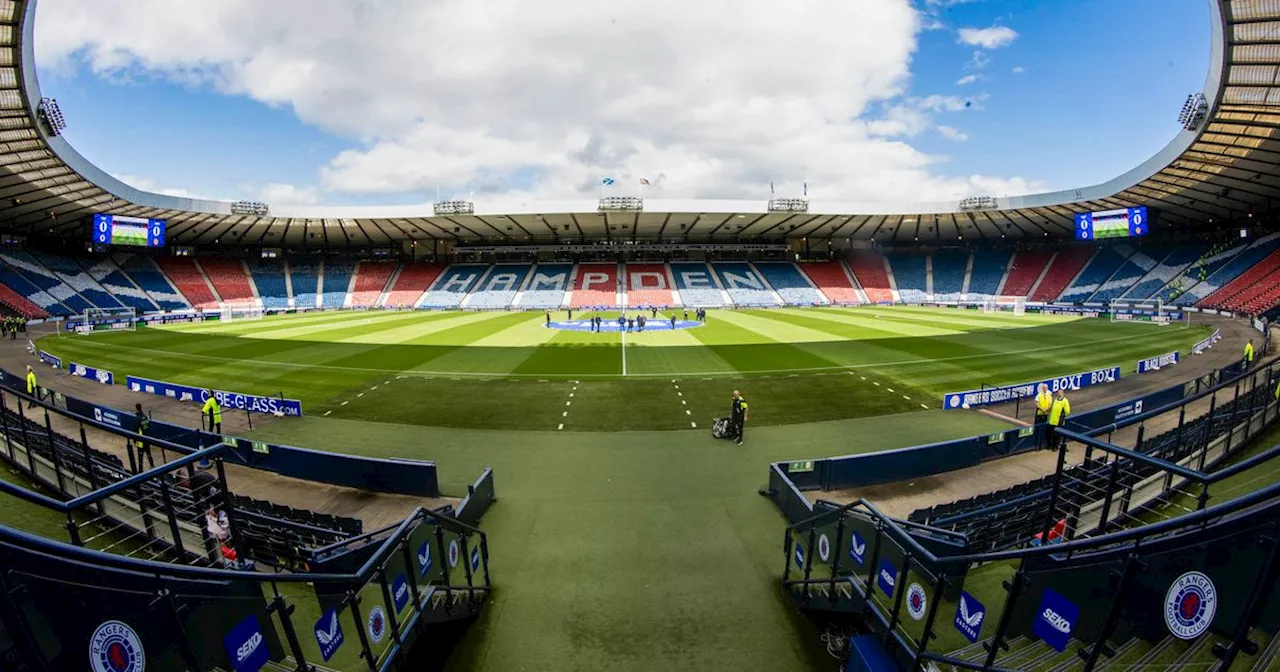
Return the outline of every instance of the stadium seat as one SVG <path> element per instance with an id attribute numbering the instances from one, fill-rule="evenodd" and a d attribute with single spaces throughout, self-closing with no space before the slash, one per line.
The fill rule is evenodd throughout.
<path id="1" fill-rule="evenodd" d="M 1003 282 L 1010 262 L 1010 253 L 1000 250 L 980 250 L 973 253 L 972 269 L 965 299 L 972 301 L 982 301 L 997 295 L 1010 295 L 999 291 Z M 937 281 L 937 262 L 935 258 L 935 284 Z M 1024 292 L 1016 295 L 1026 296 Z"/>
<path id="2" fill-rule="evenodd" d="M 518 298 L 518 306 L 524 308 L 560 308 L 564 303 L 574 265 L 570 263 L 556 263 L 544 264 L 540 263 L 533 268 L 528 283 Z"/>
<path id="3" fill-rule="evenodd" d="M 1277 293 L 1277 281 L 1280 277 L 1277 273 L 1280 269 L 1280 250 L 1274 250 L 1269 255 L 1199 302 L 1198 307 L 1256 314 L 1263 312 L 1275 305 L 1273 301 Z"/>
<path id="4" fill-rule="evenodd" d="M 1188 305 L 1193 301 L 1198 303 L 1243 274 L 1247 270 L 1259 263 L 1280 246 L 1280 234 L 1271 234 L 1261 238 L 1207 276 L 1205 280 L 1193 286 L 1183 295 L 1179 297 L 1176 303 Z"/>
<path id="5" fill-rule="evenodd" d="M 532 268 L 529 264 L 496 264 L 480 279 L 472 293 L 466 297 L 461 305 L 466 308 L 481 309 L 497 309 L 510 307 L 522 287 Z"/>
<path id="6" fill-rule="evenodd" d="M 777 306 L 782 304 L 777 294 L 771 289 L 763 278 L 748 262 L 713 262 L 711 265 L 717 275 L 721 285 L 729 295 L 733 304 L 739 306 Z"/>
<path id="7" fill-rule="evenodd" d="M 283 309 L 288 308 L 288 290 L 286 281 L 284 261 L 277 259 L 257 259 L 247 263 L 248 267 L 264 309 Z"/>
<path id="8" fill-rule="evenodd" d="M 426 308 L 457 308 L 479 281 L 481 277 L 488 269 L 488 265 L 478 264 L 456 264 L 448 267 L 436 280 L 429 290 L 422 296 L 417 305 Z"/>
<path id="9" fill-rule="evenodd" d="M 73 260 L 55 255 L 40 253 L 32 253 L 31 257 L 53 273 L 86 300 L 98 308 L 123 308 L 124 304 L 104 288 L 91 276 L 87 273 Z"/>
<path id="10" fill-rule="evenodd" d="M 82 259 L 79 263 L 80 267 L 104 289 L 125 305 L 133 308 L 139 313 L 154 312 L 160 310 L 159 306 L 150 298 L 146 292 L 134 284 L 110 258 L 95 261 Z"/>
<path id="11" fill-rule="evenodd" d="M 292 260 L 288 262 L 290 284 L 294 301 L 294 307 L 299 309 L 308 308 L 318 308 L 320 296 L 319 288 L 320 266 L 318 261 L 309 259 L 302 260 Z"/>
<path id="12" fill-rule="evenodd" d="M 1053 258 L 1039 285 L 1034 290 L 1031 299 L 1038 302 L 1055 302 L 1071 282 L 1078 275 L 1094 254 L 1094 248 L 1086 246 L 1073 246 L 1066 249 L 1060 250 Z"/>
<path id="13" fill-rule="evenodd" d="M 1100 246 L 1078 277 L 1059 296 L 1059 301 L 1079 303 L 1086 301 L 1125 264 L 1133 249 L 1126 245 L 1116 245 L 1112 246 Z"/>
<path id="14" fill-rule="evenodd" d="M 634 263 L 625 265 L 624 270 L 625 300 L 628 307 L 666 307 L 679 304 L 673 293 L 674 283 L 665 264 Z"/>
<path id="15" fill-rule="evenodd" d="M 393 281 L 383 305 L 388 306 L 412 306 L 416 305 L 429 288 L 441 274 L 444 270 L 444 266 L 429 264 L 405 263 Z"/>
<path id="16" fill-rule="evenodd" d="M 192 307 L 199 308 L 218 308 L 218 299 L 214 294 L 205 275 L 192 258 L 188 257 L 168 256 L 158 258 L 157 263 L 159 267 Z"/>
<path id="17" fill-rule="evenodd" d="M 55 312 L 64 315 L 80 313 L 95 306 L 29 254 L 19 250 L 9 249 L 0 254 L 0 258 L 10 267 L 13 273 L 25 279 L 28 284 L 37 288 L 37 292 L 27 297 L 39 305 L 44 305 L 40 292 L 48 295 L 52 300 L 62 304 L 64 312 Z M 12 282 L 0 279 L 14 289 L 20 291 L 26 290 Z M 54 312 L 54 307 L 50 306 L 50 312 Z"/>
<path id="18" fill-rule="evenodd" d="M 322 261 L 322 283 L 321 306 L 325 308 L 340 308 L 347 304 L 354 267 L 350 261 L 330 258 Z"/>
<path id="19" fill-rule="evenodd" d="M 1233 243 L 1237 241 L 1223 241 L 1207 250 L 1162 288 L 1155 296 L 1167 303 L 1190 304 L 1212 292 L 1211 290 L 1200 295 L 1187 293 L 1198 284 L 1205 281 L 1217 271 L 1250 247 L 1253 243 Z"/>
<path id="20" fill-rule="evenodd" d="M 849 268 L 866 295 L 868 300 L 873 303 L 891 303 L 894 299 L 884 258 L 874 254 L 860 252 L 852 255 L 849 259 Z"/>
<path id="21" fill-rule="evenodd" d="M 162 310 L 185 310 L 191 308 L 190 304 L 156 265 L 148 255 L 117 254 L 112 258 L 127 278 L 140 289 Z"/>
<path id="22" fill-rule="evenodd" d="M 18 268 L 0 258 L 0 282 L 32 304 L 52 315 L 59 316 L 71 315 L 73 311 L 62 303 L 51 294 L 25 278 Z"/>
<path id="23" fill-rule="evenodd" d="M 205 258 L 197 261 L 198 265 L 202 268 L 216 292 L 222 303 L 240 305 L 259 305 L 260 302 L 256 295 L 244 262 L 238 259 Z"/>
<path id="24" fill-rule="evenodd" d="M 808 277 L 816 288 L 833 304 L 854 305 L 863 303 L 851 279 L 848 271 L 842 262 L 817 262 L 803 263 L 799 265 L 800 271 Z"/>
<path id="25" fill-rule="evenodd" d="M 669 266 L 683 305 L 693 307 L 718 307 L 728 305 L 726 294 L 717 286 L 714 273 L 705 262 L 671 262 Z"/>
<path id="26" fill-rule="evenodd" d="M 356 279 L 352 294 L 351 305 L 355 307 L 371 307 L 377 304 L 399 266 L 397 262 L 377 261 L 361 261 L 356 266 L 355 275 Z"/>
<path id="27" fill-rule="evenodd" d="M 0 284 L 0 304 L 2 304 L 19 316 L 31 319 L 41 319 L 49 316 L 48 312 L 6 285 Z"/>
<path id="28" fill-rule="evenodd" d="M 788 262 L 757 262 L 753 265 L 781 298 L 783 303 L 789 305 L 817 305 L 829 303 L 828 299 L 817 289 L 795 264 Z"/>
<path id="29" fill-rule="evenodd" d="M 619 304 L 618 296 L 619 280 L 617 263 L 584 263 L 577 266 L 573 282 L 573 290 L 570 300 L 570 306 L 575 308 L 596 307 L 616 308 Z"/>
<path id="30" fill-rule="evenodd" d="M 1098 303 L 1108 303 L 1126 293 L 1149 272 L 1160 264 L 1172 251 L 1171 247 L 1158 245 L 1136 250 L 1126 245 L 1121 245 L 1116 248 L 1123 255 L 1126 249 L 1133 251 L 1122 264 L 1086 301 Z"/>
<path id="31" fill-rule="evenodd" d="M 1197 244 L 1185 244 L 1177 247 L 1163 260 L 1149 271 L 1144 277 L 1119 298 L 1128 300 L 1143 300 L 1150 299 L 1204 255 L 1207 247 Z"/>
<path id="32" fill-rule="evenodd" d="M 926 299 L 927 275 L 927 259 L 925 255 L 919 254 L 894 254 L 888 256 L 889 263 L 893 277 L 901 301 L 908 303 L 923 303 Z"/>
<path id="33" fill-rule="evenodd" d="M 994 294 L 1008 296 L 1030 296 L 1033 289 L 1053 257 L 1052 251 L 1020 251 L 1015 254 L 1003 285 Z M 978 266 L 975 260 L 975 272 Z"/>
<path id="34" fill-rule="evenodd" d="M 932 254 L 933 296 L 934 301 L 959 301 L 963 290 L 966 271 L 969 261 L 969 253 L 950 250 L 942 250 Z M 901 293 L 902 287 L 898 287 Z"/>

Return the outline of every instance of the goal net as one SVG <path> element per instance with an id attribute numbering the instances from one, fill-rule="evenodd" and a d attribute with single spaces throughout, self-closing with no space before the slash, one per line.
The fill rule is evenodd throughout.
<path id="1" fill-rule="evenodd" d="M 993 296 L 984 301 L 982 307 L 984 313 L 992 313 L 1009 312 L 1016 316 L 1020 316 L 1025 315 L 1026 297 L 1022 296 Z"/>
<path id="2" fill-rule="evenodd" d="M 254 320 L 259 320 L 263 318 L 264 312 L 262 308 L 256 305 L 248 304 L 220 304 L 220 315 L 219 320 L 223 322 L 233 321 Z"/>
<path id="3" fill-rule="evenodd" d="M 116 308 L 90 308 L 79 314 L 68 318 L 66 327 L 69 331 L 79 334 L 90 334 L 111 331 L 136 331 L 137 319 L 136 309 L 131 307 L 118 307 Z"/>
<path id="4" fill-rule="evenodd" d="M 1113 322 L 1133 322 L 1163 325 L 1167 325 L 1186 318 L 1185 312 L 1176 307 L 1167 307 L 1160 298 L 1146 301 L 1112 301 L 1108 307 L 1109 319 Z"/>

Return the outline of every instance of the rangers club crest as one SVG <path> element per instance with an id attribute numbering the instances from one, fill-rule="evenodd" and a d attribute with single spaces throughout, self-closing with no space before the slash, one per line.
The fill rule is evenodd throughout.
<path id="1" fill-rule="evenodd" d="M 373 643 L 380 643 L 386 634 L 387 626 L 386 617 L 381 605 L 372 607 L 368 617 L 368 632 Z"/>
<path id="2" fill-rule="evenodd" d="M 450 567 L 456 567 L 459 559 L 459 549 L 457 540 L 452 540 L 448 548 L 448 563 Z"/>
<path id="3" fill-rule="evenodd" d="M 99 625 L 91 636 L 90 647 L 90 667 L 93 672 L 144 672 L 146 668 L 146 658 L 144 649 L 136 632 L 128 625 L 121 621 L 111 620 Z"/>
<path id="4" fill-rule="evenodd" d="M 1164 609 L 1165 621 L 1170 631 L 1175 637 L 1185 640 L 1195 639 L 1207 631 L 1216 613 L 1217 600 L 1216 587 L 1208 576 L 1200 572 L 1192 571 L 1183 574 L 1174 581 L 1166 595 Z"/>
<path id="5" fill-rule="evenodd" d="M 822 561 L 825 562 L 829 560 L 830 552 L 830 543 L 826 534 L 822 534 L 819 539 L 818 548 L 819 556 Z"/>
<path id="6" fill-rule="evenodd" d="M 909 585 L 906 597 L 906 601 L 908 613 L 913 620 L 922 620 L 925 614 L 927 606 L 927 599 L 925 591 L 919 583 L 914 582 Z"/>

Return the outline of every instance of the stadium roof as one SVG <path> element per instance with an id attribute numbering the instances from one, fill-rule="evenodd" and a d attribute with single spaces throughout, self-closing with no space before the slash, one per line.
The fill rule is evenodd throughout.
<path id="1" fill-rule="evenodd" d="M 850 203 L 811 201 L 806 212 L 770 212 L 767 201 L 645 200 L 642 212 L 600 212 L 596 201 L 512 203 L 475 202 L 473 215 L 436 216 L 431 203 L 407 206 L 275 208 L 266 216 L 232 214 L 232 203 L 171 197 L 135 189 L 100 170 L 36 119 L 41 97 L 32 50 L 36 0 L 0 0 L 0 233 L 53 234 L 88 240 L 89 215 L 98 212 L 168 220 L 170 244 L 383 246 L 407 239 L 442 239 L 492 243 L 613 238 L 724 239 L 791 237 L 874 239 L 883 243 L 951 243 L 974 240 L 1061 238 L 1072 236 L 1074 213 L 1147 205 L 1174 225 L 1241 218 L 1273 209 L 1280 197 L 1280 9 L 1280 0 L 1210 0 L 1213 32 L 1211 61 L 1203 93 L 1210 107 L 1206 122 L 1193 131 L 1182 130 L 1164 149 L 1130 172 L 1101 184 L 1066 191 L 998 199 L 994 209 L 960 211 L 958 203 Z"/>

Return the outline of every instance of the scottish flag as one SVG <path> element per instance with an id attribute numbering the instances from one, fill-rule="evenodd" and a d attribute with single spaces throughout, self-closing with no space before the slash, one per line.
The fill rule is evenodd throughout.
<path id="1" fill-rule="evenodd" d="M 615 182 L 614 178 L 610 177 L 605 177 L 601 179 L 601 184 L 605 186 L 614 186 Z"/>

